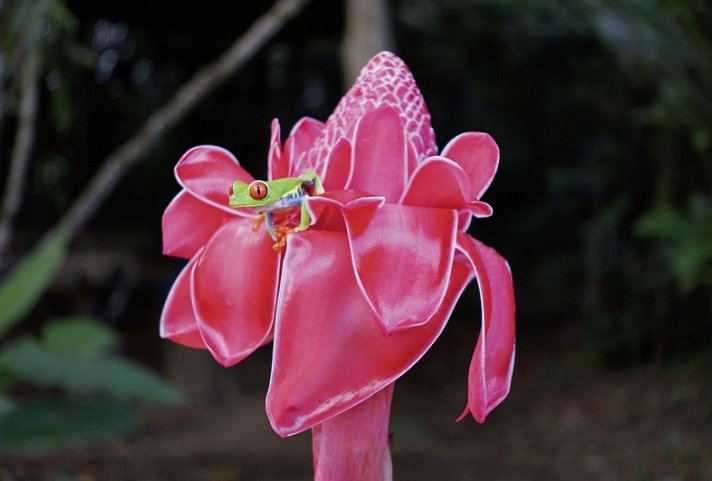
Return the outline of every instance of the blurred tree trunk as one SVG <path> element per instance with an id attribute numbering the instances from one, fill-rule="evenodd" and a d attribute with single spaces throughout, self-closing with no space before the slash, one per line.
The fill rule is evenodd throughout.
<path id="1" fill-rule="evenodd" d="M 389 20 L 387 0 L 346 0 L 345 11 L 345 30 L 342 48 L 343 77 L 346 88 L 350 87 L 362 68 L 372 56 L 381 51 L 393 49 L 393 39 Z"/>
<path id="2" fill-rule="evenodd" d="M 19 77 L 17 81 L 20 92 L 19 108 L 16 131 L 12 147 L 11 157 L 0 209 L 0 266 L 2 266 L 6 248 L 12 237 L 13 223 L 21 205 L 29 164 L 31 159 L 36 130 L 37 117 L 39 105 L 38 66 L 37 54 L 32 46 L 20 46 L 27 48 L 19 64 Z M 0 83 L 4 73 L 0 71 Z M 0 109 L 4 108 L 3 102 L 0 102 Z M 2 88 L 0 88 L 0 96 L 2 96 Z M 0 117 L 2 117 L 2 110 L 0 110 Z"/>

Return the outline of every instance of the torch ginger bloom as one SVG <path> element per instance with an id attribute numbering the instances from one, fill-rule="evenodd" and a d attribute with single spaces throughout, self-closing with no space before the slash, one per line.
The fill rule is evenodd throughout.
<path id="1" fill-rule="evenodd" d="M 492 208 L 481 200 L 497 169 L 500 151 L 487 133 L 467 132 L 452 139 L 438 156 L 429 114 L 407 66 L 396 56 L 385 51 L 372 58 L 325 124 L 307 117 L 298 122 L 282 147 L 278 122 L 273 120 L 269 165 L 270 181 L 314 172 L 323 183 L 324 194 L 300 197 L 309 213 L 310 225 L 300 232 L 290 231 L 299 221 L 297 205 L 282 221 L 283 238 L 276 243 L 251 209 L 228 207 L 229 188 L 236 179 L 249 185 L 254 180 L 228 151 L 207 145 L 189 150 L 179 161 L 174 172 L 183 189 L 167 208 L 163 218 L 164 254 L 191 259 L 176 280 L 161 315 L 161 336 L 190 347 L 205 348 L 224 366 L 234 365 L 259 347 L 273 340 L 273 365 L 265 408 L 275 432 L 286 437 L 312 428 L 316 479 L 322 481 L 386 481 L 392 479 L 387 429 L 394 382 L 421 358 L 441 333 L 462 291 L 474 277 L 478 281 L 482 306 L 482 324 L 469 371 L 467 404 L 461 418 L 471 413 L 479 423 L 508 394 L 514 358 L 514 298 L 511 272 L 500 254 L 465 233 L 473 217 L 491 216 Z"/>

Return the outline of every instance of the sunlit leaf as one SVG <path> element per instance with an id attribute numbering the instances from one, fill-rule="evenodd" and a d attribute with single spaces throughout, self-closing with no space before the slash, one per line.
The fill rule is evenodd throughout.
<path id="1" fill-rule="evenodd" d="M 637 234 L 655 241 L 657 250 L 677 282 L 683 293 L 688 293 L 707 278 L 712 270 L 712 205 L 708 196 L 698 193 L 693 193 L 690 197 L 687 210 L 680 210 L 669 207 L 660 207 L 652 210 L 640 218 L 635 225 L 635 230 Z"/>
<path id="2" fill-rule="evenodd" d="M 654 209 L 641 216 L 634 225 L 634 231 L 638 236 L 663 240 L 668 240 L 677 239 L 688 230 L 688 225 L 686 219 L 678 211 L 666 206 L 662 206 Z"/>
<path id="3" fill-rule="evenodd" d="M 103 394 L 121 400 L 155 403 L 174 403 L 179 401 L 180 397 L 176 390 L 164 381 L 156 374 L 135 363 L 117 356 L 108 356 L 89 360 L 47 351 L 34 339 L 25 337 L 8 344 L 0 353 L 0 362 L 16 377 L 26 382 L 40 386 L 60 388 L 71 392 Z"/>
<path id="4" fill-rule="evenodd" d="M 71 445 L 85 444 L 130 432 L 138 426 L 138 413 L 134 407 L 117 403 L 88 400 L 75 400 L 63 398 L 42 398 L 18 404 L 0 416 L 0 453 L 12 453 L 35 454 L 65 448 Z"/>
<path id="5" fill-rule="evenodd" d="M 67 240 L 64 236 L 54 235 L 37 245 L 0 283 L 0 336 L 20 320 L 32 309 L 38 299 L 44 292 L 58 271 L 66 254 Z"/>
<path id="6" fill-rule="evenodd" d="M 119 339 L 115 332 L 99 320 L 83 317 L 73 317 L 50 321 L 42 331 L 42 347 L 51 353 L 86 359 L 95 358 L 107 352 L 118 345 Z"/>
<path id="7" fill-rule="evenodd" d="M 14 407 L 14 403 L 12 402 L 11 398 L 1 393 L 0 394 L 0 417 L 1 417 L 7 413 Z"/>

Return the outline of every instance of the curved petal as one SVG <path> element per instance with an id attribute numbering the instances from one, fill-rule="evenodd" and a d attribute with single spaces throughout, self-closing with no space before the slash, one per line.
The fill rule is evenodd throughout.
<path id="1" fill-rule="evenodd" d="M 303 117 L 293 127 L 288 138 L 285 142 L 284 150 L 284 154 L 290 167 L 290 171 L 289 176 L 298 176 L 307 170 L 314 171 L 321 175 L 324 175 L 320 168 L 326 160 L 325 158 L 317 162 L 309 163 L 305 154 L 313 145 L 324 129 L 324 123 L 318 120 L 308 117 Z"/>
<path id="2" fill-rule="evenodd" d="M 180 185 L 200 200 L 231 214 L 248 216 L 253 214 L 228 207 L 229 190 L 234 181 L 239 179 L 249 184 L 254 178 L 241 167 L 235 157 L 225 149 L 214 146 L 199 146 L 191 149 L 179 160 L 175 168 L 175 175 Z"/>
<path id="3" fill-rule="evenodd" d="M 381 206 L 385 201 L 384 197 L 373 196 L 367 193 L 350 190 L 336 190 L 334 191 L 328 191 L 321 195 L 317 196 L 311 196 L 306 199 L 307 208 L 313 221 L 313 225 L 315 229 L 345 231 L 345 225 L 342 212 L 345 205 L 352 207 L 359 207 L 369 205 Z"/>
<path id="4" fill-rule="evenodd" d="M 407 178 L 410 178 L 413 173 L 419 164 L 424 159 L 420 157 L 412 140 L 408 138 L 407 145 Z M 434 139 L 433 144 L 434 146 Z"/>
<path id="5" fill-rule="evenodd" d="M 487 203 L 482 201 L 473 201 L 469 203 L 469 207 L 470 211 L 475 217 L 479 218 L 483 218 L 491 216 L 493 214 L 493 210 L 491 206 Z"/>
<path id="6" fill-rule="evenodd" d="M 192 281 L 192 300 L 198 324 L 205 344 L 217 361 L 227 367 L 237 363 L 263 344 L 270 341 L 280 265 L 280 254 L 272 249 L 273 242 L 263 227 L 253 230 L 253 221 L 234 219 L 224 224 L 206 245 L 193 272 Z"/>
<path id="7" fill-rule="evenodd" d="M 401 204 L 454 209 L 460 210 L 469 208 L 469 204 L 472 197 L 471 183 L 468 175 L 458 164 L 451 160 L 443 157 L 434 156 L 427 159 L 417 167 L 410 180 L 400 201 Z"/>
<path id="8" fill-rule="evenodd" d="M 441 153 L 442 156 L 453 160 L 459 164 L 468 174 L 472 183 L 472 190 L 475 200 L 479 200 L 489 186 L 497 170 L 499 159 L 499 149 L 496 143 L 489 134 L 478 132 L 467 132 L 457 136 L 448 143 Z"/>
<path id="9" fill-rule="evenodd" d="M 389 426 L 390 410 L 393 392 L 392 383 L 360 404 L 336 416 L 317 425 L 312 428 L 312 439 L 315 481 L 392 481 L 392 467 L 389 446 Z"/>
<path id="10" fill-rule="evenodd" d="M 384 106 L 370 111 L 357 121 L 353 142 L 352 175 L 348 188 L 372 193 L 383 196 L 390 202 L 396 202 L 400 197 L 405 187 L 407 172 L 407 162 L 406 139 L 403 124 L 396 110 L 388 106 Z"/>
<path id="11" fill-rule="evenodd" d="M 322 180 L 326 191 L 345 189 L 349 182 L 352 174 L 352 151 L 351 144 L 345 138 L 341 138 L 336 143 L 329 153 L 325 174 Z"/>
<path id="12" fill-rule="evenodd" d="M 279 122 L 277 118 L 273 118 L 271 125 L 271 130 L 270 147 L 268 155 L 268 175 L 269 179 L 276 179 L 290 176 L 289 175 L 289 165 L 287 156 L 283 154 L 281 143 L 281 132 Z"/>
<path id="13" fill-rule="evenodd" d="M 432 207 L 457 209 L 459 218 L 459 230 L 463 232 L 468 228 L 472 214 L 478 218 L 491 216 L 492 208 L 485 202 L 473 200 L 471 184 L 469 176 L 458 164 L 451 160 L 440 156 L 432 156 L 419 165 L 411 177 L 400 202 L 407 205 L 416 205 Z"/>
<path id="14" fill-rule="evenodd" d="M 192 304 L 190 282 L 191 275 L 200 253 L 200 251 L 182 270 L 176 279 L 168 295 L 161 314 L 159 331 L 161 337 L 188 347 L 205 349 L 205 345 L 200 334 Z"/>
<path id="15" fill-rule="evenodd" d="M 344 233 L 309 230 L 288 238 L 276 317 L 272 372 L 266 404 L 268 417 L 275 431 L 282 436 L 288 436 L 310 428 L 359 404 L 394 381 L 419 360 L 441 333 L 460 294 L 473 275 L 469 263 L 457 261 L 452 268 L 447 293 L 437 313 L 425 325 L 383 336 L 355 281 L 350 263 L 348 241 Z"/>
<path id="16" fill-rule="evenodd" d="M 462 419 L 470 412 L 479 423 L 484 422 L 487 415 L 507 396 L 510 386 L 514 362 L 515 340 L 515 306 L 512 276 L 507 261 L 494 250 L 465 234 L 459 234 L 458 239 L 458 247 L 470 261 L 476 273 L 480 290 L 482 309 L 482 327 L 469 370 L 468 383 L 468 401 L 465 410 L 458 420 Z"/>
<path id="17" fill-rule="evenodd" d="M 199 200 L 184 190 L 176 195 L 164 212 L 162 219 L 163 254 L 178 257 L 189 259 L 207 242 L 221 224 L 227 219 L 232 217 L 223 211 L 215 208 Z"/>
<path id="18" fill-rule="evenodd" d="M 453 258 L 457 225 L 456 210 L 386 204 L 379 206 L 373 203 L 351 208 L 352 202 L 343 211 L 350 244 L 352 260 L 357 281 L 362 288 L 365 297 L 385 334 L 423 324 L 436 312 L 445 294 Z"/>

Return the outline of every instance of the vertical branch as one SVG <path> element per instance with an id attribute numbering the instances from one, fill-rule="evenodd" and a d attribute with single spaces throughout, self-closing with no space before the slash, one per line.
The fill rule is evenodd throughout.
<path id="1" fill-rule="evenodd" d="M 0 148 L 2 145 L 2 135 L 4 122 L 5 106 L 5 85 L 4 87 L 5 80 L 6 62 L 5 57 L 0 51 Z M 0 10 L 1 13 L 1 7 Z"/>
<path id="2" fill-rule="evenodd" d="M 19 209 L 25 184 L 26 176 L 35 137 L 38 101 L 37 69 L 35 52 L 29 47 L 21 62 L 19 76 L 21 95 L 17 127 L 0 214 L 0 261 L 3 256 L 12 234 L 12 224 Z"/>
<path id="3" fill-rule="evenodd" d="M 180 120 L 201 100 L 226 80 L 258 51 L 286 22 L 299 13 L 309 0 L 279 0 L 263 16 L 256 20 L 244 34 L 219 58 L 199 71 L 185 84 L 176 93 L 165 105 L 150 116 L 136 134 L 109 155 L 83 192 L 75 201 L 59 222 L 55 229 L 70 237 L 80 229 L 127 171 L 137 163 L 160 138 L 166 130 L 172 127 Z"/>
<path id="4" fill-rule="evenodd" d="M 392 50 L 393 42 L 386 0 L 346 0 L 345 9 L 345 30 L 342 48 L 342 58 L 344 77 L 344 86 L 349 87 L 357 77 L 362 67 L 377 53 L 384 50 Z"/>

